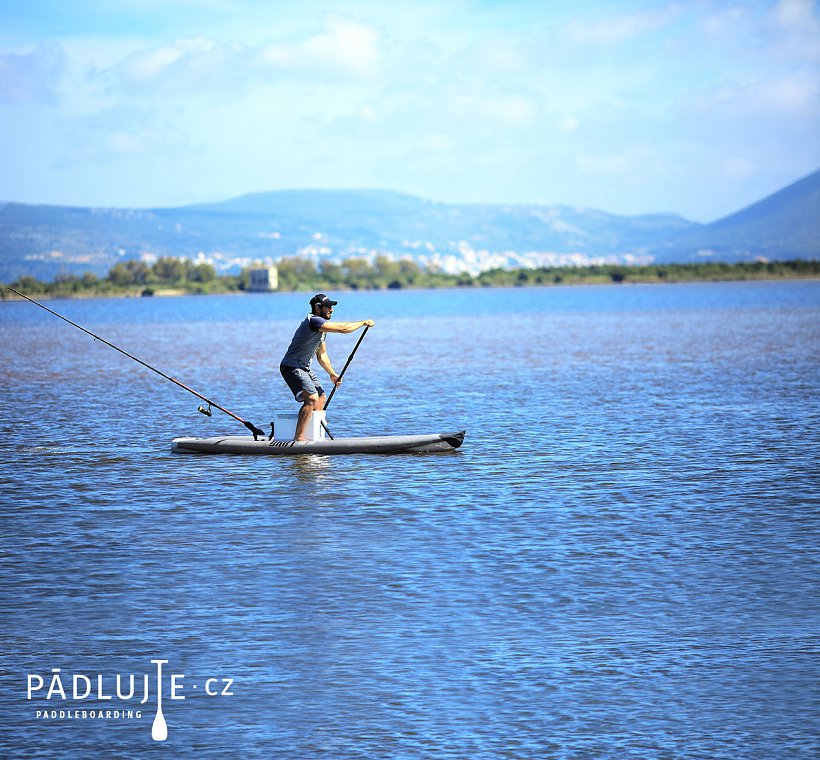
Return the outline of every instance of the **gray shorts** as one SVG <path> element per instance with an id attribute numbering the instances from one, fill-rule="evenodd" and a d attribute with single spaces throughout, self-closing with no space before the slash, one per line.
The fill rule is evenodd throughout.
<path id="1" fill-rule="evenodd" d="M 300 402 L 304 401 L 304 397 L 300 398 L 303 393 L 306 395 L 316 394 L 319 396 L 324 396 L 325 392 L 316 375 L 312 369 L 306 370 L 299 368 L 280 365 L 280 372 L 294 395 L 295 400 Z"/>

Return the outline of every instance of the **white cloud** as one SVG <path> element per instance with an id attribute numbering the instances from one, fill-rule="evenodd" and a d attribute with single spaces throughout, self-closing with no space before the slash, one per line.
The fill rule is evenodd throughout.
<path id="1" fill-rule="evenodd" d="M 495 119 L 496 121 L 514 126 L 526 126 L 532 123 L 536 115 L 535 105 L 527 98 L 520 96 L 495 95 L 486 99 L 481 110 L 486 115 Z"/>
<path id="2" fill-rule="evenodd" d="M 818 76 L 816 72 L 800 71 L 786 75 L 761 83 L 751 90 L 751 101 L 763 112 L 774 110 L 780 113 L 799 115 L 813 111 L 817 113 L 820 109 Z"/>
<path id="3" fill-rule="evenodd" d="M 381 58 L 379 31 L 369 26 L 340 16 L 328 16 L 320 32 L 294 40 L 290 38 L 273 38 L 254 46 L 238 42 L 220 42 L 215 39 L 203 37 L 180 39 L 158 46 L 140 49 L 102 70 L 102 75 L 109 80 L 110 89 L 122 86 L 179 91 L 243 91 L 257 83 L 282 80 L 282 76 L 310 76 L 320 79 L 335 80 L 370 76 L 379 70 Z"/>
<path id="4" fill-rule="evenodd" d="M 9 53 L 0 55 L 0 102 L 18 103 L 50 102 L 55 99 L 57 86 L 63 74 L 66 62 L 64 51 L 61 47 L 50 44 L 41 44 L 29 53 Z"/>
<path id="5" fill-rule="evenodd" d="M 96 112 L 92 114 L 68 118 L 62 124 L 64 133 L 57 144 L 61 149 L 57 162 L 63 167 L 80 165 L 86 163 L 102 163 L 136 157 L 155 158 L 191 149 L 190 137 L 177 126 L 150 110 L 121 107 Z"/>
<path id="6" fill-rule="evenodd" d="M 470 66 L 488 76 L 511 76 L 516 77 L 525 76 L 531 71 L 532 61 L 528 54 L 526 37 L 517 34 L 508 36 L 495 35 L 488 39 L 481 40 L 466 51 L 470 61 Z"/>
<path id="7" fill-rule="evenodd" d="M 728 34 L 733 35 L 736 29 L 743 25 L 748 13 L 747 9 L 739 5 L 733 5 L 726 7 L 720 7 L 704 16 L 700 20 L 698 26 L 704 30 L 708 36 L 715 37 L 723 36 Z"/>
<path id="8" fill-rule="evenodd" d="M 776 16 L 779 22 L 783 26 L 803 26 L 807 24 L 814 24 L 813 12 L 814 0 L 779 0 L 776 7 Z"/>
<path id="9" fill-rule="evenodd" d="M 713 216 L 709 203 L 732 211 L 732 182 L 740 186 L 751 171 L 761 185 L 766 177 L 807 174 L 820 154 L 816 138 L 820 122 L 819 36 L 816 5 L 805 1 L 636 0 L 620 3 L 437 2 L 432 0 L 393 4 L 364 0 L 345 5 L 345 15 L 326 12 L 340 3 L 309 0 L 292 3 L 207 0 L 206 11 L 193 15 L 194 0 L 127 0 L 132 10 L 149 3 L 151 23 L 131 27 L 129 14 L 109 13 L 118 19 L 116 35 L 95 20 L 85 20 L 82 39 L 67 31 L 50 63 L 46 48 L 0 48 L 0 98 L 36 108 L 38 131 L 29 130 L 30 109 L 4 108 L 3 117 L 16 110 L 15 122 L 0 129 L 7 142 L 5 163 L 15 154 L 46 155 L 63 172 L 41 171 L 46 195 L 60 178 L 67 194 L 86 176 L 89 188 L 118 202 L 132 194 L 213 197 L 288 186 L 383 186 L 451 200 L 545 200 L 635 210 L 662 205 L 692 215 Z M 135 174 L 106 187 L 90 178 L 123 167 Z M 691 189 L 712 187 L 710 175 L 724 179 L 720 194 Z M 152 180 L 133 166 L 154 165 Z"/>
<path id="10" fill-rule="evenodd" d="M 678 14 L 675 4 L 665 8 L 628 14 L 573 19 L 563 26 L 562 35 L 574 44 L 592 47 L 603 47 L 616 46 L 666 27 Z"/>
<path id="11" fill-rule="evenodd" d="M 324 32 L 309 39 L 302 46 L 307 58 L 325 65 L 338 66 L 361 75 L 368 75 L 374 72 L 380 60 L 378 31 L 364 24 L 352 20 L 339 17 L 331 17 Z"/>
<path id="12" fill-rule="evenodd" d="M 778 34 L 773 35 L 772 52 L 780 61 L 790 61 L 801 59 L 817 63 L 820 59 L 820 24 L 814 12 L 814 2 L 807 2 L 803 0 L 782 0 L 777 6 L 775 13 Z"/>
<path id="13" fill-rule="evenodd" d="M 127 79 L 136 83 L 155 80 L 165 74 L 171 66 L 184 59 L 190 60 L 203 56 L 207 56 L 214 52 L 216 44 L 210 40 L 200 38 L 179 40 L 173 43 L 133 54 L 123 62 L 122 69 Z"/>
<path id="14" fill-rule="evenodd" d="M 704 32 L 705 38 L 700 41 L 696 35 L 690 41 L 694 53 L 722 52 L 725 60 L 747 61 L 748 65 L 766 65 L 787 63 L 802 60 L 817 60 L 820 56 L 820 28 L 812 0 L 781 0 L 776 3 L 716 4 L 700 17 L 695 28 Z"/>
<path id="15" fill-rule="evenodd" d="M 820 114 L 820 78 L 816 72 L 802 70 L 728 85 L 704 94 L 697 109 L 709 113 L 712 118 L 730 117 L 765 118 L 768 122 L 778 117 L 794 117 L 817 118 Z"/>
<path id="16" fill-rule="evenodd" d="M 576 132 L 579 126 L 579 121 L 574 115 L 566 115 L 558 119 L 557 126 L 560 131 L 566 134 L 570 134 Z"/>

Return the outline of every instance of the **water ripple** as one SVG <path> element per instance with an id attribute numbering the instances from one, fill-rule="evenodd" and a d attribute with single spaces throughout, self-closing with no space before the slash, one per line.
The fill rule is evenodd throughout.
<path id="1" fill-rule="evenodd" d="M 334 429 L 347 435 L 468 430 L 464 447 L 452 455 L 261 458 L 173 456 L 168 449 L 172 437 L 244 432 L 227 417 L 197 415 L 197 400 L 105 348 L 12 304 L 0 304 L 0 497 L 2 501 L 3 727 L 0 745 L 23 757 L 140 756 L 163 749 L 150 741 L 150 720 L 38 724 L 24 695 L 27 672 L 148 672 L 151 657 L 167 657 L 188 682 L 220 673 L 235 678 L 235 695 L 223 702 L 190 692 L 185 702 L 164 702 L 174 756 L 341 758 L 810 758 L 820 751 L 812 700 L 818 673 L 817 600 L 818 286 L 814 283 L 521 290 L 457 292 L 451 304 L 430 293 L 347 294 L 345 309 L 378 317 L 330 410 Z M 71 316 L 261 424 L 291 404 L 274 366 L 302 303 L 300 294 L 253 299 L 158 299 L 64 304 Z M 351 339 L 334 335 L 330 350 L 338 364 L 352 346 Z"/>

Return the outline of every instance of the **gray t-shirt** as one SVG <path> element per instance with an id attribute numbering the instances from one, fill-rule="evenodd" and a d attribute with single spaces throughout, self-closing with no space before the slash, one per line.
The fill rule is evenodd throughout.
<path id="1" fill-rule="evenodd" d="M 325 333 L 318 330 L 327 320 L 317 315 L 308 315 L 308 317 L 300 323 L 284 356 L 281 361 L 282 366 L 297 367 L 305 370 L 309 369 L 313 357 L 321 342 L 325 341 Z"/>

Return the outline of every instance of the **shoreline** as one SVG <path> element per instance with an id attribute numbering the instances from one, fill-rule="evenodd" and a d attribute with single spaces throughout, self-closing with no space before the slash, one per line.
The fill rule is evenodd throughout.
<path id="1" fill-rule="evenodd" d="M 339 293 L 361 292 L 477 290 L 492 289 L 554 288 L 588 286 L 601 287 L 625 287 L 645 285 L 670 286 L 686 284 L 711 283 L 736 283 L 802 281 L 820 281 L 820 274 L 808 275 L 775 275 L 767 276 L 682 278 L 678 279 L 639 278 L 614 281 L 608 277 L 593 276 L 558 282 L 523 282 L 519 284 L 492 284 L 482 283 L 414 286 L 410 285 L 399 288 L 385 288 L 379 287 L 357 288 L 341 285 L 321 285 L 316 288 L 262 291 L 232 290 L 216 291 L 206 293 L 174 288 L 157 290 L 149 294 L 135 291 L 112 292 L 108 291 L 65 293 L 43 293 L 34 291 L 25 294 L 42 301 L 61 300 L 124 299 L 230 296 L 238 297 L 306 293 L 322 290 L 333 291 Z M 21 297 L 8 291 L 4 284 L 0 296 L 0 303 L 26 301 Z"/>
<path id="2" fill-rule="evenodd" d="M 88 272 L 82 275 L 62 275 L 47 283 L 32 276 L 21 276 L 8 286 L 28 295 L 46 298 L 164 297 L 184 295 L 244 295 L 264 292 L 415 290 L 424 289 L 504 287 L 586 285 L 674 284 L 683 282 L 773 280 L 793 279 L 802 280 L 820 279 L 820 262 L 816 259 L 787 259 L 775 261 L 697 262 L 632 265 L 545 266 L 536 268 L 522 267 L 510 269 L 496 268 L 476 273 L 450 274 L 408 263 L 402 268 L 390 267 L 377 259 L 374 264 L 365 259 L 351 259 L 346 264 L 317 267 L 315 263 L 284 259 L 277 266 L 276 290 L 251 290 L 250 270 L 243 270 L 239 275 L 217 274 L 212 266 L 193 268 L 168 259 L 160 259 L 150 267 L 118 264 L 103 278 Z M 0 299 L 7 300 L 11 292 L 5 287 L 0 287 Z"/>

